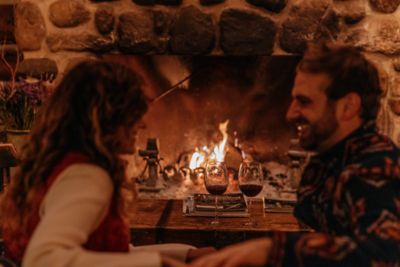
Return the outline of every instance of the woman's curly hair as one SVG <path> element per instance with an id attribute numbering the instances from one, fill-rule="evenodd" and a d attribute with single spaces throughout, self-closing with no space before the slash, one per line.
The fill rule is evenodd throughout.
<path id="1" fill-rule="evenodd" d="M 16 237 L 27 229 L 28 225 L 27 219 L 29 214 L 33 209 L 31 202 L 44 188 L 54 166 L 70 151 L 77 151 L 88 156 L 92 162 L 102 167 L 109 173 L 114 185 L 114 194 L 121 211 L 123 204 L 120 189 L 125 176 L 125 162 L 120 159 L 117 148 L 119 140 L 115 135 L 118 128 L 123 127 L 127 130 L 131 129 L 141 118 L 147 109 L 147 103 L 141 89 L 142 81 L 140 77 L 122 65 L 98 60 L 91 60 L 78 64 L 64 77 L 50 98 L 41 109 L 31 132 L 29 141 L 22 150 L 21 157 L 21 163 L 2 201 L 2 224 L 3 230 Z"/>

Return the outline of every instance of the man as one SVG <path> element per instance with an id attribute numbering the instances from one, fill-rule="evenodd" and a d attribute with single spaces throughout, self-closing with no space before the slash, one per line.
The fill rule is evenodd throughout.
<path id="1" fill-rule="evenodd" d="M 297 218 L 313 228 L 316 232 L 306 233 L 274 233 L 272 237 L 253 240 L 226 248 L 195 262 L 193 266 L 325 266 L 400 266 L 400 152 L 391 140 L 376 131 L 375 122 L 378 113 L 381 89 L 376 68 L 357 50 L 347 47 L 321 45 L 309 47 L 298 67 L 292 94 L 292 100 L 286 118 L 296 126 L 301 145 L 306 149 L 318 152 L 311 159 L 304 171 L 298 192 L 298 201 L 294 213 Z"/>

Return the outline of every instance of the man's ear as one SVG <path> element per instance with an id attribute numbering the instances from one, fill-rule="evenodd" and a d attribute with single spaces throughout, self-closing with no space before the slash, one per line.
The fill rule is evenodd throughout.
<path id="1" fill-rule="evenodd" d="M 361 112 L 361 98 L 357 93 L 351 92 L 353 93 L 349 93 L 340 99 L 338 101 L 337 106 L 337 110 L 339 118 L 346 121 L 353 119 L 355 117 L 360 116 Z"/>

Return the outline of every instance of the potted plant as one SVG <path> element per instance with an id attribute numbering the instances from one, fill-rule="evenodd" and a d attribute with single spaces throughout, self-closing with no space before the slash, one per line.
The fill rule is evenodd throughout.
<path id="1" fill-rule="evenodd" d="M 22 145 L 23 141 L 29 133 L 34 121 L 35 115 L 45 99 L 48 97 L 48 89 L 42 81 L 33 81 L 25 80 L 23 81 L 14 83 L 6 82 L 0 83 L 0 119 L 3 123 L 7 134 L 7 141 L 14 144 L 17 150 L 18 151 Z"/>

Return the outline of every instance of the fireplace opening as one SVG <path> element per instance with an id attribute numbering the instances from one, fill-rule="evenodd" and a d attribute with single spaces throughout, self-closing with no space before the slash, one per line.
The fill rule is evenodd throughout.
<path id="1" fill-rule="evenodd" d="M 284 119 L 290 101 L 296 66 L 300 58 L 293 56 L 216 57 L 188 56 L 148 56 L 106 55 L 107 59 L 127 64 L 144 77 L 146 95 L 153 100 L 144 118 L 146 127 L 139 135 L 136 143 L 139 153 L 129 159 L 130 165 L 128 176 L 135 179 L 145 191 L 161 192 L 173 184 L 180 189 L 198 185 L 197 190 L 202 190 L 197 178 L 202 176 L 202 169 L 206 160 L 216 156 L 215 149 L 219 150 L 234 180 L 243 157 L 261 162 L 267 171 L 271 172 L 269 167 L 271 163 L 284 166 L 289 160 L 287 153 L 293 133 L 291 126 Z"/>

